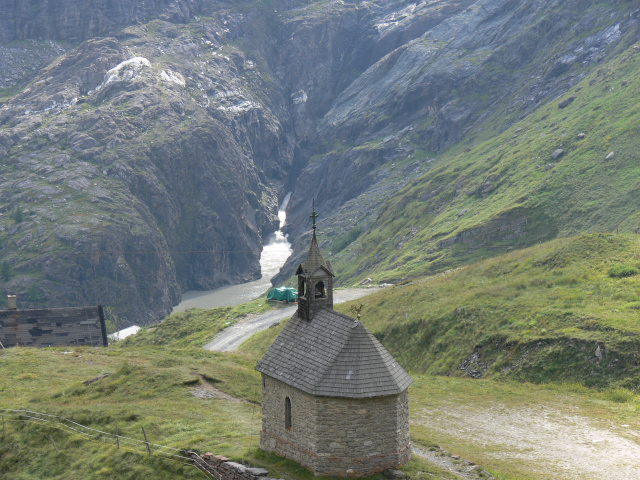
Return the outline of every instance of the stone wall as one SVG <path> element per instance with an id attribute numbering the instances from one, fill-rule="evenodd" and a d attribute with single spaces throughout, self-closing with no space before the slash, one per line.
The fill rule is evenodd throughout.
<path id="1" fill-rule="evenodd" d="M 261 446 L 264 450 L 273 451 L 280 455 L 292 458 L 304 464 L 298 457 L 298 450 L 311 451 L 315 450 L 316 424 L 317 426 L 316 398 L 266 375 L 262 375 L 263 382 L 262 391 L 262 423 Z M 285 428 L 285 397 L 289 397 L 291 402 L 292 429 Z M 272 436 L 278 440 L 278 449 L 265 447 L 262 443 L 267 440 L 267 446 L 275 446 Z M 268 432 L 267 438 L 264 433 Z"/>
<path id="2" fill-rule="evenodd" d="M 350 399 L 321 397 L 317 401 L 316 451 L 319 456 L 316 465 L 316 470 L 331 474 L 338 472 L 359 472 L 359 474 L 370 474 L 399 466 L 407 462 L 410 456 L 408 413 L 408 391 L 398 395 L 361 399 Z"/>
<path id="3" fill-rule="evenodd" d="M 300 318 L 305 318 L 312 319 L 319 310 L 333 308 L 333 279 L 330 275 L 326 277 L 312 277 L 304 288 L 305 288 L 305 292 L 304 296 L 298 298 L 298 311 L 297 313 Z M 326 296 L 323 298 L 314 298 L 315 284 L 320 281 L 325 282 L 325 288 Z M 301 283 L 303 279 L 299 277 L 299 283 L 298 292 L 302 291 Z"/>
<path id="4" fill-rule="evenodd" d="M 206 453 L 200 457 L 206 462 L 206 467 L 196 460 L 196 456 L 192 456 L 195 464 L 202 468 L 204 468 L 216 478 L 221 478 L 225 480 L 268 480 L 268 471 L 261 468 L 253 468 L 237 463 L 229 461 L 228 458 L 210 453 Z"/>
<path id="5" fill-rule="evenodd" d="M 261 449 L 293 459 L 318 474 L 337 476 L 365 476 L 403 465 L 410 459 L 408 391 L 399 395 L 361 399 L 352 399 L 312 396 L 263 374 L 262 404 L 263 408 L 263 426 L 261 434 Z M 290 429 L 285 428 L 285 400 L 288 396 L 291 400 L 292 410 L 292 425 Z"/>
<path id="6" fill-rule="evenodd" d="M 41 347 L 86 345 L 91 346 L 108 346 L 103 313 L 101 306 L 90 307 L 18 310 L 0 310 L 0 341 L 4 347 L 19 346 L 37 346 Z"/>

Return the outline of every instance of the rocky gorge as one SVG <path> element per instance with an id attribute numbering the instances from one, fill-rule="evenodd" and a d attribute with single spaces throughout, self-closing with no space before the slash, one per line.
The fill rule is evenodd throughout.
<path id="1" fill-rule="evenodd" d="M 448 163 L 447 152 L 474 147 L 526 118 L 597 71 L 611 57 L 631 48 L 638 39 L 639 11 L 628 1 L 551 0 L 305 1 L 140 0 L 136 1 L 39 1 L 2 7 L 0 32 L 0 258 L 7 266 L 0 285 L 3 293 L 18 293 L 30 307 L 102 303 L 125 322 L 148 323 L 164 317 L 186 289 L 206 289 L 254 279 L 259 275 L 259 255 L 264 239 L 278 227 L 277 207 L 285 192 L 292 189 L 288 225 L 295 253 L 277 280 L 287 279 L 304 248 L 311 194 L 316 193 L 324 248 L 341 252 L 346 281 L 366 274 L 376 260 L 350 266 L 356 252 L 370 253 L 374 230 L 385 210 L 409 201 L 396 195 L 417 182 L 432 182 L 435 167 Z M 459 230 L 433 236 L 433 253 L 479 237 L 486 244 L 512 237 L 539 238 L 526 231 L 528 209 L 514 210 L 515 201 Z M 419 198 L 433 210 L 448 208 L 462 194 L 479 200 L 509 186 L 499 172 L 477 185 L 443 176 Z M 398 247 L 419 239 L 422 228 L 433 228 L 427 216 L 419 227 L 403 225 L 387 235 Z M 342 238 L 357 239 L 348 249 L 336 243 Z"/>

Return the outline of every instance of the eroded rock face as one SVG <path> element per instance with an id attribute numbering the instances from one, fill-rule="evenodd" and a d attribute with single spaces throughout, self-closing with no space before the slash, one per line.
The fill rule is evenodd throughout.
<path id="1" fill-rule="evenodd" d="M 101 0 L 88 2 L 79 0 L 57 0 L 53 1 L 42 0 L 34 2 L 5 2 L 0 8 L 0 42 L 7 43 L 16 40 L 36 39 L 41 40 L 49 39 L 56 40 L 81 41 L 113 32 L 129 25 L 148 21 L 152 16 L 160 14 L 174 20 L 184 20 L 195 10 L 196 2 L 188 0 Z"/>
<path id="2" fill-rule="evenodd" d="M 162 318 L 180 299 L 181 290 L 207 289 L 257 278 L 260 274 L 258 260 L 264 238 L 277 227 L 277 204 L 293 149 L 280 121 L 260 96 L 279 98 L 279 92 L 252 75 L 255 63 L 241 51 L 220 54 L 230 22 L 242 29 L 246 19 L 241 14 L 221 13 L 217 21 L 210 21 L 195 39 L 187 26 L 158 20 L 126 30 L 128 42 L 111 37 L 86 41 L 48 66 L 29 86 L 0 108 L 0 201 L 3 212 L 4 257 L 13 267 L 13 277 L 4 283 L 4 290 L 17 292 L 26 300 L 28 289 L 36 283 L 39 300 L 51 306 L 96 303 L 112 306 L 126 320 L 144 323 Z M 18 223 L 11 217 L 19 206 L 24 212 L 24 220 Z M 151 41 L 149 30 L 155 31 L 164 44 Z"/>
<path id="3" fill-rule="evenodd" d="M 620 3 L 605 6 L 593 1 L 556 2 L 545 0 L 534 1 L 481 0 L 473 2 L 453 1 L 448 2 L 382 3 L 360 26 L 372 55 L 358 55 L 362 72 L 340 91 L 318 122 L 317 134 L 332 150 L 316 157 L 298 176 L 290 204 L 289 233 L 294 242 L 294 255 L 276 281 L 287 279 L 303 253 L 295 239 L 308 235 L 308 223 L 304 217 L 311 208 L 309 191 L 315 191 L 322 232 L 341 235 L 355 227 L 368 231 L 385 201 L 413 179 L 417 173 L 427 171 L 434 157 L 424 155 L 417 165 L 405 165 L 402 172 L 395 170 L 395 163 L 411 157 L 417 150 L 438 153 L 463 140 L 471 145 L 496 111 L 504 112 L 490 124 L 493 131 L 503 131 L 539 107 L 568 91 L 621 44 L 628 46 L 638 39 L 638 18 Z M 481 231 L 481 240 L 491 242 L 499 239 L 486 234 L 490 229 L 469 230 L 468 238 Z M 476 192 L 483 197 L 490 194 L 496 187 L 490 183 Z M 454 200 L 435 190 L 434 196 L 446 204 Z M 331 251 L 332 241 L 321 246 Z M 344 225 L 343 217 L 349 218 L 350 225 Z M 306 89 L 307 96 L 313 99 L 313 93 Z"/>
<path id="4" fill-rule="evenodd" d="M 423 152 L 439 152 L 462 140 L 472 142 L 485 121 L 497 110 L 503 112 L 497 131 L 565 92 L 622 41 L 632 41 L 638 17 L 591 0 L 566 1 L 449 0 L 440 2 L 282 1 L 275 7 L 247 1 L 222 3 L 211 0 L 49 1 L 8 3 L 0 8 L 0 88 L 6 89 L 0 99 L 0 238 L 4 246 L 0 257 L 11 265 L 14 274 L 1 284 L 4 290 L 26 295 L 49 306 L 103 303 L 137 324 L 162 318 L 179 299 L 181 291 L 249 280 L 259 276 L 258 258 L 264 238 L 277 227 L 277 200 L 293 189 L 289 210 L 289 238 L 301 246 L 279 279 L 286 278 L 307 243 L 311 194 L 315 192 L 324 230 L 340 235 L 357 225 L 366 231 L 386 199 L 429 169 L 433 158 Z M 458 242 L 489 241 L 501 229 L 491 225 L 459 235 Z M 458 194 L 486 196 L 502 186 L 497 178 L 474 188 L 460 186 Z M 429 195 L 436 206 L 450 201 L 449 193 L 433 188 Z M 15 222 L 17 206 L 25 213 L 21 222 Z"/>

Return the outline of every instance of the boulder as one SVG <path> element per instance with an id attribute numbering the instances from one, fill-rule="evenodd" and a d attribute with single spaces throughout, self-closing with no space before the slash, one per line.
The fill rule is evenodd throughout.
<path id="1" fill-rule="evenodd" d="M 246 472 L 253 475 L 257 477 L 264 477 L 268 476 L 268 472 L 266 469 L 262 468 L 248 468 L 247 467 Z"/>
<path id="2" fill-rule="evenodd" d="M 405 478 L 406 476 L 402 471 L 393 469 L 388 469 L 383 473 L 386 478 L 394 479 L 399 478 Z"/>
<path id="3" fill-rule="evenodd" d="M 562 149 L 557 149 L 552 153 L 552 157 L 555 161 L 556 160 L 561 157 L 564 153 L 564 150 Z"/>
<path id="4" fill-rule="evenodd" d="M 563 100 L 558 103 L 558 107 L 562 109 L 563 108 L 567 107 L 569 105 L 574 101 L 576 97 L 572 96 L 568 98 Z"/>

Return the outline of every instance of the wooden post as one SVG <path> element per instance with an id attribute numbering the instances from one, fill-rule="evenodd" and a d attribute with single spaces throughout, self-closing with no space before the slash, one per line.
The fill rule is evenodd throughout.
<path id="1" fill-rule="evenodd" d="M 118 427 L 116 422 L 116 430 L 115 428 L 116 434 L 115 432 L 117 444 L 117 449 L 119 449 L 119 444 Z"/>
<path id="2" fill-rule="evenodd" d="M 59 452 L 51 434 L 49 435 L 54 447 L 56 451 L 56 453 L 60 453 Z"/>
<path id="3" fill-rule="evenodd" d="M 148 454 L 151 455 L 151 451 L 149 443 L 147 437 L 144 427 L 142 427 L 142 430 L 145 438 L 145 442 L 148 450 Z"/>

